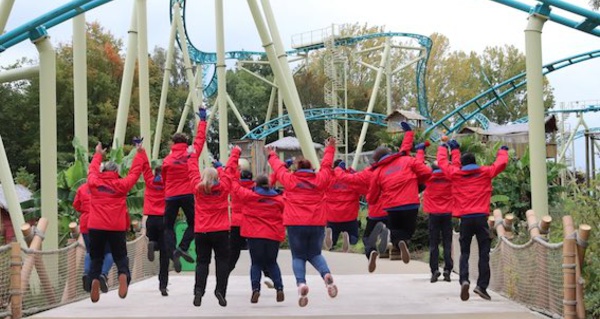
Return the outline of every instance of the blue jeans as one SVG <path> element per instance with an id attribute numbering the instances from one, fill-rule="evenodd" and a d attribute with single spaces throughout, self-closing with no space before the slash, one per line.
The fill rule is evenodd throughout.
<path id="1" fill-rule="evenodd" d="M 82 233 L 86 249 L 86 253 L 84 259 L 84 274 L 89 274 L 90 269 L 91 265 L 90 250 L 90 245 L 89 234 L 83 234 Z M 108 242 L 107 243 L 104 250 L 108 253 L 105 253 L 101 274 L 107 275 L 111 268 L 113 263 L 113 259 Z"/>
<path id="2" fill-rule="evenodd" d="M 292 265 L 297 284 L 306 283 L 306 262 L 308 261 L 320 274 L 323 277 L 330 272 L 326 260 L 321 254 L 321 249 L 325 234 L 323 226 L 287 226 L 288 238 L 290 248 L 292 255 L 293 261 Z"/>
<path id="3" fill-rule="evenodd" d="M 264 270 L 268 271 L 270 276 L 273 281 L 276 290 L 283 290 L 283 285 L 280 268 L 277 263 L 277 258 L 280 244 L 278 241 L 259 238 L 248 238 L 247 241 L 252 264 L 251 265 L 250 273 L 252 290 L 260 290 L 261 273 Z"/>

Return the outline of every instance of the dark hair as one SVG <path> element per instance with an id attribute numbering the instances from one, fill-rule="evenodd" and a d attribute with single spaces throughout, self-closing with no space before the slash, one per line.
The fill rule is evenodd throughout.
<path id="1" fill-rule="evenodd" d="M 240 175 L 241 179 L 245 179 L 250 180 L 253 178 L 253 175 L 251 171 L 247 170 L 242 170 Z"/>
<path id="2" fill-rule="evenodd" d="M 436 170 L 440 169 L 439 166 L 434 163 L 432 163 L 431 166 L 432 170 Z"/>
<path id="3" fill-rule="evenodd" d="M 307 159 L 299 159 L 298 161 L 297 159 L 296 165 L 297 169 L 312 169 L 312 165 L 310 161 Z"/>
<path id="4" fill-rule="evenodd" d="M 155 167 L 154 170 L 154 175 L 156 176 L 161 174 L 162 170 L 162 165 L 159 165 Z"/>
<path id="5" fill-rule="evenodd" d="M 188 138 L 186 134 L 182 133 L 175 133 L 172 137 L 172 142 L 176 144 L 179 143 L 188 143 Z"/>
<path id="6" fill-rule="evenodd" d="M 391 153 L 391 151 L 388 147 L 384 146 L 380 146 L 376 148 L 372 156 L 374 161 L 377 162 L 383 157 Z"/>
<path id="7" fill-rule="evenodd" d="M 258 175 L 255 180 L 256 186 L 264 188 L 269 188 L 269 178 L 265 175 Z"/>
<path id="8" fill-rule="evenodd" d="M 338 159 L 334 161 L 333 166 L 334 168 L 339 166 L 339 164 L 344 160 L 340 159 Z"/>
<path id="9" fill-rule="evenodd" d="M 460 159 L 462 167 L 470 164 L 476 164 L 476 160 L 474 155 L 471 153 L 464 153 L 461 157 Z"/>

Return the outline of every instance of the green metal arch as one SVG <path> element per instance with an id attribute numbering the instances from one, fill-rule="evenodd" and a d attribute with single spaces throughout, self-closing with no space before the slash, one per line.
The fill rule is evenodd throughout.
<path id="1" fill-rule="evenodd" d="M 526 72 L 524 72 L 498 84 L 483 92 L 447 114 L 439 120 L 426 129 L 426 134 L 437 128 L 444 128 L 447 134 L 455 131 L 472 119 L 482 120 L 476 116 L 485 109 L 495 104 L 498 100 L 520 88 L 528 82 L 525 80 Z M 543 73 L 544 75 L 569 66 L 592 59 L 600 57 L 600 50 L 596 50 L 573 56 L 553 62 L 543 66 Z M 466 111 L 470 108 L 474 108 L 474 111 Z"/>
<path id="2" fill-rule="evenodd" d="M 303 110 L 307 121 L 332 120 L 344 120 L 364 122 L 381 126 L 388 126 L 385 121 L 386 115 L 375 113 L 369 113 L 352 109 L 328 108 L 319 108 L 315 109 L 309 109 Z M 242 139 L 264 139 L 268 136 L 290 126 L 291 126 L 291 120 L 287 114 L 258 126 L 242 137 Z"/>

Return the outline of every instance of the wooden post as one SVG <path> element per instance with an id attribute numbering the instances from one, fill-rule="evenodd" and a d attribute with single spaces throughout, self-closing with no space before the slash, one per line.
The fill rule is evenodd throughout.
<path id="1" fill-rule="evenodd" d="M 577 287 L 576 285 L 577 308 L 577 317 L 580 319 L 584 319 L 586 314 L 585 302 L 584 297 L 584 280 L 581 275 L 584 263 L 585 251 L 586 250 L 591 229 L 592 226 L 585 224 L 580 225 L 578 230 L 576 239 L 577 247 L 577 258 L 576 275 L 576 279 Z"/>
<path id="2" fill-rule="evenodd" d="M 529 209 L 526 213 L 526 217 L 527 221 L 528 229 L 531 239 L 535 239 L 536 237 L 540 237 L 540 227 L 537 221 L 537 219 L 534 211 Z"/>
<path id="3" fill-rule="evenodd" d="M 489 216 L 488 219 L 488 226 L 490 230 L 490 238 L 495 238 L 495 232 L 492 230 L 494 230 L 495 218 L 493 216 Z"/>
<path id="4" fill-rule="evenodd" d="M 22 296 L 23 292 L 21 282 L 21 273 L 22 265 L 21 250 L 21 246 L 16 242 L 11 243 L 11 270 L 10 293 L 10 299 L 12 319 L 21 319 L 22 315 Z"/>
<path id="5" fill-rule="evenodd" d="M 29 281 L 33 267 L 35 263 L 35 256 L 31 255 L 26 255 L 24 262 L 21 278 L 22 283 L 21 285 L 24 292 L 27 291 L 29 285 Z M 43 239 L 43 237 L 39 235 L 34 235 L 29 246 L 30 249 L 35 250 L 40 250 Z M 44 217 L 39 219 L 36 227 L 39 233 L 43 234 L 45 231 L 48 224 L 48 220 Z M 30 229 L 30 227 L 25 227 L 25 224 L 21 229 Z M 24 236 L 27 236 L 24 231 Z"/>
<path id="6" fill-rule="evenodd" d="M 498 209 L 497 209 L 493 211 L 494 221 L 495 219 L 496 231 L 498 237 L 506 237 L 506 232 L 505 227 L 503 223 L 502 212 Z"/>
<path id="7" fill-rule="evenodd" d="M 514 236 L 513 229 L 514 219 L 514 215 L 509 213 L 505 215 L 503 223 L 504 223 L 504 227 L 506 232 L 506 235 L 505 235 L 508 239 L 512 239 Z"/>
<path id="8" fill-rule="evenodd" d="M 563 250 L 563 301 L 564 305 L 563 310 L 563 315 L 564 319 L 577 319 L 577 314 L 576 307 L 577 303 L 576 296 L 576 245 L 575 232 L 573 224 L 573 220 L 571 216 L 563 216 L 563 229 L 564 233 Z"/>
<path id="9" fill-rule="evenodd" d="M 30 245 L 32 240 L 34 236 L 34 231 L 35 227 L 33 227 L 28 223 L 26 223 L 21 226 L 21 230 L 27 245 Z"/>
<path id="10" fill-rule="evenodd" d="M 549 233 L 550 225 L 552 221 L 552 217 L 547 215 L 545 216 L 543 216 L 541 221 L 540 222 L 540 233 L 543 235 L 545 235 Z"/>
<path id="11" fill-rule="evenodd" d="M 78 224 L 75 222 L 71 222 L 69 225 L 70 234 L 72 239 L 76 239 L 79 237 L 80 231 Z M 70 243 L 72 243 L 71 241 Z"/>

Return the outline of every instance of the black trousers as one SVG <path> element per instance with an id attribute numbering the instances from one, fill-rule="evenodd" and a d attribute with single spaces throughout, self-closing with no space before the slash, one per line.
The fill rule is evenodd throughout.
<path id="1" fill-rule="evenodd" d="M 187 252 L 194 237 L 194 212 L 195 214 L 194 205 L 194 195 L 190 194 L 172 199 L 166 200 L 166 204 L 164 217 L 165 237 L 166 247 L 168 254 L 168 258 L 172 257 L 172 254 L 176 247 L 176 237 L 174 227 L 180 208 L 183 210 L 188 227 L 187 227 L 179 244 L 180 249 Z"/>
<path id="2" fill-rule="evenodd" d="M 453 267 L 453 262 L 451 254 L 452 240 L 452 217 L 450 213 L 446 214 L 429 214 L 429 230 L 430 268 L 432 273 L 439 270 L 439 255 L 440 233 L 441 235 L 441 240 L 443 245 L 444 261 L 444 271 L 452 271 Z"/>
<path id="3" fill-rule="evenodd" d="M 487 216 L 479 216 L 477 217 L 466 217 L 461 218 L 460 227 L 460 245 L 461 249 L 460 262 L 460 283 L 469 282 L 469 261 L 472 238 L 474 235 L 477 239 L 479 250 L 479 258 L 478 265 L 479 277 L 477 281 L 477 286 L 485 289 L 489 286 L 490 276 L 490 268 L 489 264 L 490 256 L 491 242 L 489 226 L 487 220 Z"/>
<path id="4" fill-rule="evenodd" d="M 369 258 L 372 251 L 376 250 L 376 246 L 370 246 L 370 245 L 367 240 L 370 235 L 375 227 L 377 223 L 381 222 L 387 226 L 387 217 L 383 219 L 372 219 L 368 217 L 367 216 L 365 230 L 363 236 L 363 242 L 364 244 L 366 257 Z"/>
<path id="5" fill-rule="evenodd" d="M 339 237 L 342 232 L 347 232 L 349 236 L 349 241 L 351 245 L 355 245 L 358 241 L 359 233 L 359 229 L 358 220 L 351 220 L 353 221 L 341 222 L 328 222 L 326 226 L 332 229 L 332 248 L 337 244 Z"/>
<path id="6" fill-rule="evenodd" d="M 114 262 L 117 266 L 118 274 L 126 274 L 128 282 L 131 280 L 129 265 L 129 261 L 127 256 L 126 237 L 126 231 L 113 231 L 93 229 L 89 229 L 90 249 L 91 265 L 89 275 L 90 279 L 99 279 L 101 273 L 103 261 L 104 261 L 105 249 L 107 242 L 110 247 Z"/>
<path id="7" fill-rule="evenodd" d="M 166 248 L 164 237 L 164 220 L 163 216 L 149 215 L 146 221 L 147 236 L 149 240 L 156 243 L 154 246 L 156 251 L 157 249 L 160 253 L 159 262 L 159 289 L 163 289 L 167 287 L 168 283 L 168 279 L 169 265 L 170 261 L 168 252 Z"/>
<path id="8" fill-rule="evenodd" d="M 416 221 L 418 212 L 418 208 L 406 210 L 398 211 L 388 211 L 388 227 L 390 231 L 390 235 L 393 246 L 397 248 L 400 241 L 408 242 L 412 237 L 415 231 L 416 225 Z"/>
<path id="9" fill-rule="evenodd" d="M 241 250 L 247 249 L 247 242 L 246 238 L 242 237 L 240 233 L 240 226 L 232 226 L 230 232 L 229 239 L 230 237 L 230 242 L 229 265 L 229 272 L 233 271 L 238 261 L 240 256 Z"/>
<path id="10" fill-rule="evenodd" d="M 195 233 L 195 240 L 197 259 L 195 278 L 194 294 L 200 294 L 204 295 L 206 288 L 207 280 L 209 272 L 209 267 L 211 260 L 213 249 L 215 253 L 216 273 L 216 285 L 215 292 L 220 292 L 224 297 L 226 294 L 227 285 L 229 274 L 229 266 L 228 262 L 229 256 L 229 231 L 216 231 L 218 232 Z"/>

